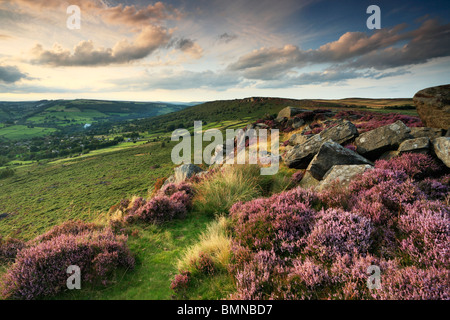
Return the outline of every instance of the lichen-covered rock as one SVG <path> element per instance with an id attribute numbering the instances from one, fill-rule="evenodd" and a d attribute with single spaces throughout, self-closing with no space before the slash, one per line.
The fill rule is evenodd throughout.
<path id="1" fill-rule="evenodd" d="M 410 130 L 410 136 L 413 138 L 417 138 L 426 137 L 432 140 L 439 137 L 443 136 L 444 132 L 444 129 L 425 127 L 411 127 Z"/>
<path id="2" fill-rule="evenodd" d="M 298 134 L 294 134 L 290 137 L 289 141 L 289 145 L 293 146 L 305 143 L 311 136 L 312 135 L 304 135 Z"/>
<path id="3" fill-rule="evenodd" d="M 344 187 L 347 187 L 354 178 L 360 174 L 361 174 L 368 170 L 373 169 L 373 166 L 366 164 L 361 165 L 334 165 L 325 175 L 323 179 L 317 187 L 318 190 L 320 191 L 329 187 L 334 181 L 339 180 L 339 184 Z"/>
<path id="4" fill-rule="evenodd" d="M 414 153 L 422 153 L 424 154 L 429 152 L 430 143 L 430 139 L 427 137 L 421 137 L 423 138 L 410 139 L 405 141 L 401 143 L 398 150 L 400 154 L 403 153 L 407 152 Z"/>
<path id="5" fill-rule="evenodd" d="M 434 147 L 434 151 L 436 155 L 446 166 L 450 168 L 450 137 L 442 137 L 435 139 L 433 142 Z"/>
<path id="6" fill-rule="evenodd" d="M 328 129 L 326 129 L 320 133 L 320 135 L 324 141 L 330 139 L 339 144 L 343 144 L 354 138 L 358 136 L 358 131 L 355 125 L 349 121 L 345 120 L 341 123 Z"/>
<path id="7" fill-rule="evenodd" d="M 307 168 L 307 169 L 315 179 L 322 180 L 325 175 L 333 166 L 337 165 L 341 165 L 364 164 L 373 165 L 372 162 L 353 151 L 349 149 L 343 147 L 339 144 L 332 141 L 328 141 L 323 143 L 318 152 L 314 157 Z"/>
<path id="8" fill-rule="evenodd" d="M 397 149 L 401 143 L 409 138 L 410 129 L 401 121 L 397 121 L 397 122 L 363 133 L 354 141 L 357 148 L 357 152 L 371 159 L 377 158 L 380 155 L 386 151 Z"/>
<path id="9" fill-rule="evenodd" d="M 286 165 L 291 168 L 304 169 L 306 168 L 312 159 L 319 150 L 321 146 L 324 141 L 319 134 L 318 134 L 309 138 L 302 144 L 297 145 L 292 149 L 285 154 L 283 159 Z"/>
<path id="10" fill-rule="evenodd" d="M 450 127 L 450 85 L 445 85 L 427 88 L 416 93 L 413 99 L 418 113 L 423 123 L 428 127 L 439 128 L 446 129 Z"/>

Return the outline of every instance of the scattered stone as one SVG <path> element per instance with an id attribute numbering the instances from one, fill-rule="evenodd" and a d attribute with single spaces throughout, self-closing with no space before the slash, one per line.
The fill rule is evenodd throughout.
<path id="1" fill-rule="evenodd" d="M 281 110 L 278 114 L 277 119 L 287 118 L 289 119 L 300 113 L 306 112 L 309 110 L 303 110 L 298 108 L 290 107 L 290 106 Z"/>
<path id="2" fill-rule="evenodd" d="M 320 191 L 327 188 L 331 185 L 333 181 L 339 180 L 339 184 L 344 187 L 347 187 L 354 178 L 360 174 L 364 173 L 365 171 L 373 169 L 373 166 L 367 164 L 363 165 L 334 165 L 325 175 L 323 179 L 320 183 L 317 188 Z"/>
<path id="3" fill-rule="evenodd" d="M 410 136 L 413 138 L 419 138 L 426 137 L 432 140 L 439 137 L 443 136 L 444 131 L 443 129 L 424 127 L 411 127 L 410 130 Z"/>
<path id="4" fill-rule="evenodd" d="M 349 121 L 345 120 L 339 124 L 333 127 L 323 130 L 320 134 L 321 138 L 325 140 L 330 139 L 339 144 L 343 144 L 349 141 L 358 136 L 358 131 L 355 125 Z"/>
<path id="5" fill-rule="evenodd" d="M 309 138 L 302 144 L 297 145 L 292 149 L 287 152 L 284 157 L 284 161 L 286 165 L 290 168 L 303 169 L 307 168 L 308 165 L 312 159 L 319 150 L 321 146 L 324 141 L 319 134 L 318 134 Z"/>
<path id="6" fill-rule="evenodd" d="M 398 150 L 400 154 L 403 153 L 407 152 L 414 153 L 421 153 L 425 154 L 429 152 L 430 143 L 430 139 L 427 137 L 422 137 L 420 138 L 406 140 L 400 144 L 400 145 Z"/>
<path id="7" fill-rule="evenodd" d="M 434 151 L 436 155 L 446 166 L 450 168 L 450 137 L 442 137 L 435 139 L 433 142 L 434 147 Z"/>
<path id="8" fill-rule="evenodd" d="M 174 169 L 174 175 L 171 176 L 167 179 L 166 180 L 163 185 L 164 186 L 170 183 L 178 183 L 182 182 L 203 171 L 201 168 L 193 164 L 185 164 L 180 166 L 179 166 Z"/>
<path id="9" fill-rule="evenodd" d="M 375 158 L 384 152 L 390 150 L 397 149 L 401 143 L 409 138 L 410 129 L 401 121 L 397 121 L 397 122 L 363 133 L 354 141 L 357 148 L 357 152 L 371 159 Z"/>
<path id="10" fill-rule="evenodd" d="M 446 129 L 450 127 L 450 85 L 443 85 L 441 86 L 431 87 L 422 90 L 416 93 L 413 99 L 418 113 L 423 123 L 428 127 L 439 128 Z"/>
<path id="11" fill-rule="evenodd" d="M 292 127 L 293 129 L 297 129 L 304 125 L 305 123 L 306 122 L 302 119 L 297 118 L 293 118 L 293 122 Z"/>
<path id="12" fill-rule="evenodd" d="M 328 141 L 323 143 L 318 153 L 314 157 L 310 163 L 307 169 L 315 179 L 322 180 L 326 173 L 335 165 L 341 165 L 364 164 L 373 165 L 372 162 L 353 151 L 349 149 L 343 147 L 339 144 L 333 141 Z"/>

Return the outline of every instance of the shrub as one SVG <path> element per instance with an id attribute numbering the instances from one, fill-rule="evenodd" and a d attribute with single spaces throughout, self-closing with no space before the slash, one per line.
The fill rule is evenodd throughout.
<path id="1" fill-rule="evenodd" d="M 262 190 L 258 183 L 260 176 L 259 166 L 252 166 L 246 165 L 242 166 L 236 165 L 225 167 L 207 179 L 203 180 L 196 188 L 197 192 L 195 206 L 200 211 L 209 214 L 220 214 L 227 213 L 233 204 L 239 201 L 247 201 L 262 195 Z"/>
<path id="2" fill-rule="evenodd" d="M 245 203 L 238 203 L 233 206 L 230 212 L 234 225 L 234 237 L 238 243 L 247 247 L 252 251 L 265 250 L 273 250 L 278 254 L 291 254 L 299 251 L 304 243 L 303 236 L 309 232 L 314 215 L 314 211 L 308 206 L 315 200 L 315 196 L 312 192 L 298 188 L 264 199 L 258 199 Z"/>
<path id="3" fill-rule="evenodd" d="M 15 172 L 14 170 L 9 168 L 5 168 L 5 169 L 0 170 L 0 179 L 4 179 L 12 176 L 16 173 Z"/>
<path id="4" fill-rule="evenodd" d="M 432 267 L 426 270 L 420 269 L 414 266 L 410 266 L 399 270 L 399 269 L 391 271 L 388 275 L 383 277 L 382 289 L 375 292 L 374 297 L 378 299 L 389 300 L 450 300 L 450 273 L 448 269 L 439 269 Z"/>
<path id="5" fill-rule="evenodd" d="M 178 270 L 187 270 L 191 272 L 195 272 L 201 255 L 206 255 L 211 258 L 212 261 L 216 270 L 227 270 L 231 255 L 231 239 L 227 231 L 228 219 L 224 217 L 220 217 L 215 221 L 208 225 L 206 231 L 200 235 L 199 242 L 192 246 L 187 248 L 178 262 Z"/>
<path id="6" fill-rule="evenodd" d="M 187 210 L 183 203 L 177 202 L 165 195 L 158 195 L 151 199 L 138 209 L 135 214 L 138 219 L 144 222 L 149 223 L 162 223 L 173 220 L 175 218 L 182 218 L 186 215 Z"/>
<path id="7" fill-rule="evenodd" d="M 199 254 L 199 258 L 197 261 L 196 269 L 202 273 L 206 275 L 213 275 L 215 272 L 215 267 L 214 262 L 210 256 L 207 254 L 202 252 Z"/>
<path id="8" fill-rule="evenodd" d="M 110 228 L 99 231 L 86 231 L 76 234 L 69 233 L 57 235 L 19 252 L 14 263 L 7 272 L 4 278 L 2 294 L 4 298 L 25 299 L 35 299 L 56 294 L 64 290 L 68 276 L 66 270 L 71 265 L 77 265 L 81 270 L 82 281 L 91 282 L 99 282 L 105 284 L 108 278 L 117 267 L 134 268 L 134 259 L 131 255 L 126 245 L 126 237 L 114 235 Z"/>
<path id="9" fill-rule="evenodd" d="M 33 244 L 54 239 L 55 238 L 62 235 L 78 235 L 84 233 L 88 231 L 91 232 L 97 230 L 101 230 L 103 227 L 94 223 L 88 223 L 78 220 L 72 221 L 74 220 L 70 220 L 59 225 L 55 226 L 45 233 L 38 236 L 30 242 Z"/>
<path id="10" fill-rule="evenodd" d="M 190 272 L 186 271 L 183 271 L 182 273 L 176 275 L 171 283 L 171 289 L 178 293 L 179 293 L 187 289 L 189 285 L 190 279 Z"/>
<path id="11" fill-rule="evenodd" d="M 5 239 L 0 236 L 0 263 L 11 262 L 16 258 L 17 253 L 21 250 L 26 246 L 25 242 L 22 241 L 18 239 L 15 239 L 11 238 Z"/>
<path id="12" fill-rule="evenodd" d="M 388 160 L 380 160 L 376 161 L 375 166 L 376 169 L 391 170 L 396 172 L 400 171 L 404 173 L 411 178 L 420 178 L 426 175 L 432 174 L 440 170 L 440 167 L 431 156 L 423 154 L 408 153 L 404 153 L 398 157 Z"/>
<path id="13" fill-rule="evenodd" d="M 450 256 L 448 249 L 450 246 L 450 211 L 448 207 L 437 201 L 422 201 L 418 200 L 413 204 L 406 206 L 406 214 L 401 216 L 399 220 L 399 229 L 407 235 L 407 238 L 402 240 L 401 245 L 402 250 L 417 264 L 425 267 L 432 266 L 450 266 Z"/>
<path id="14" fill-rule="evenodd" d="M 300 170 L 298 171 L 297 171 L 292 175 L 291 180 L 293 184 L 298 185 L 300 183 L 304 176 L 304 171 Z"/>
<path id="15" fill-rule="evenodd" d="M 367 254 L 372 243 L 371 236 L 373 231 L 373 227 L 370 220 L 366 218 L 353 213 L 344 211 L 340 209 L 323 210 L 319 213 L 318 218 L 312 230 L 307 239 L 307 245 L 306 252 L 312 254 L 322 261 L 331 261 L 338 255 L 343 255 L 347 254 L 351 256 L 358 254 L 363 255 Z"/>

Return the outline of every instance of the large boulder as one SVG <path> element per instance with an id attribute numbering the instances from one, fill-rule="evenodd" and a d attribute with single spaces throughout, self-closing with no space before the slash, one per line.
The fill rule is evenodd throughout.
<path id="1" fill-rule="evenodd" d="M 425 154 L 429 152 L 430 143 L 430 139 L 427 137 L 423 137 L 419 138 L 406 140 L 400 144 L 399 148 L 398 150 L 400 154 L 408 152 L 411 153 L 421 153 Z"/>
<path id="2" fill-rule="evenodd" d="M 291 118 L 298 114 L 309 111 L 307 110 L 303 110 L 298 108 L 290 107 L 290 106 L 281 110 L 278 114 L 277 119 L 281 119 L 286 118 L 290 119 Z"/>
<path id="3" fill-rule="evenodd" d="M 302 144 L 297 145 L 293 148 L 286 152 L 283 158 L 286 165 L 290 168 L 305 169 L 308 165 L 312 159 L 319 150 L 321 146 L 324 141 L 319 134 L 318 134 L 309 138 Z"/>
<path id="4" fill-rule="evenodd" d="M 333 166 L 337 165 L 341 165 L 364 164 L 373 165 L 372 162 L 353 151 L 349 149 L 343 147 L 339 144 L 333 141 L 328 141 L 323 143 L 318 152 L 314 157 L 307 168 L 311 175 L 318 180 L 322 180 L 325 175 Z"/>
<path id="5" fill-rule="evenodd" d="M 434 147 L 434 151 L 436 155 L 446 166 L 450 168 L 450 137 L 442 137 L 435 139 L 433 142 Z"/>
<path id="6" fill-rule="evenodd" d="M 363 133 L 354 141 L 357 148 L 357 152 L 371 159 L 377 158 L 380 155 L 386 151 L 397 149 L 401 143 L 409 138 L 410 129 L 401 121 L 397 121 L 397 122 Z"/>
<path id="7" fill-rule="evenodd" d="M 450 126 L 450 84 L 440 86 L 427 88 L 416 93 L 413 99 L 418 113 L 422 121 L 427 127 L 440 128 L 447 130 Z"/>
<path id="8" fill-rule="evenodd" d="M 289 145 L 293 146 L 305 143 L 311 136 L 311 135 L 293 134 L 289 139 Z"/>
<path id="9" fill-rule="evenodd" d="M 419 138 L 426 137 L 432 140 L 439 137 L 443 136 L 444 132 L 444 129 L 425 127 L 411 127 L 410 130 L 410 136 L 413 138 Z"/>
<path id="10" fill-rule="evenodd" d="M 323 140 L 327 140 L 330 139 L 339 144 L 343 144 L 354 138 L 358 136 L 358 131 L 355 125 L 349 121 L 345 120 L 335 126 L 324 130 L 320 134 Z"/>
<path id="11" fill-rule="evenodd" d="M 354 178 L 368 170 L 373 169 L 373 166 L 366 164 L 361 165 L 334 165 L 325 175 L 323 179 L 317 187 L 318 190 L 320 191 L 329 187 L 333 182 L 338 180 L 340 185 L 346 188 Z"/>

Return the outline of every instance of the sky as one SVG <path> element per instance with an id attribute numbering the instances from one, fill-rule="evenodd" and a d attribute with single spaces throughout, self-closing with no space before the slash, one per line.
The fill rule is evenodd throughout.
<path id="1" fill-rule="evenodd" d="M 62 0 L 0 0 L 0 100 L 11 101 L 81 98 L 115 100 L 187 102 L 242 98 L 256 96 L 308 99 L 334 99 L 352 97 L 381 98 L 408 98 L 423 88 L 450 83 L 450 1 L 278 0 L 174 0 L 167 1 Z M 380 7 L 381 29 L 369 29 L 366 22 L 373 14 L 366 11 L 371 4 Z M 80 29 L 69 28 L 67 22 L 74 22 L 72 12 L 66 13 L 70 4 L 80 7 Z"/>

